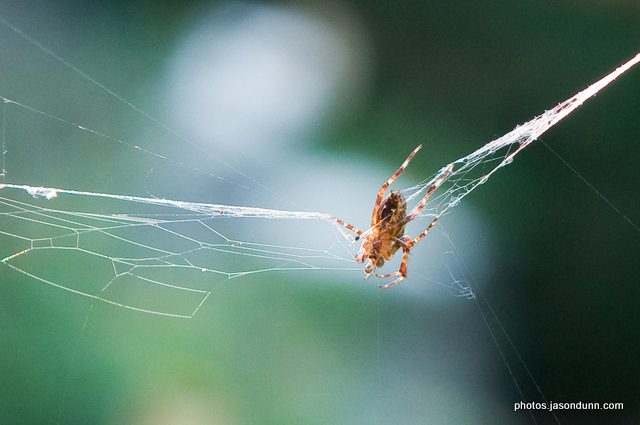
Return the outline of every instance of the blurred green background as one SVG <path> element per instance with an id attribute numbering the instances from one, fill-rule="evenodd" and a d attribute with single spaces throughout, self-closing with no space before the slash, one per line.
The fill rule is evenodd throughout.
<path id="1" fill-rule="evenodd" d="M 444 288 L 438 301 L 412 294 L 410 287 L 428 285 L 416 276 L 394 291 L 381 291 L 354 273 L 343 285 L 331 273 L 268 273 L 216 284 L 214 293 L 193 320 L 143 315 L 68 294 L 0 266 L 0 424 L 518 424 L 535 422 L 527 412 L 513 412 L 513 402 L 542 401 L 536 382 L 549 401 L 624 402 L 624 411 L 559 411 L 560 424 L 626 424 L 640 421 L 640 223 L 637 164 L 640 163 L 640 76 L 638 69 L 630 72 L 542 137 L 619 210 L 615 211 L 540 142 L 529 146 L 513 163 L 468 197 L 457 209 L 475 211 L 476 237 L 456 233 L 456 249 L 473 259 L 468 275 L 483 275 L 476 281 L 483 296 L 473 301 L 447 294 Z M 316 2 L 2 2 L 0 14 L 9 25 L 0 25 L 0 95 L 172 158 L 190 166 L 163 163 L 119 143 L 95 143 L 91 136 L 3 105 L 7 182 L 146 196 L 149 190 L 176 199 L 340 213 L 350 196 L 365 203 L 363 223 L 378 185 L 419 142 L 426 148 L 406 174 L 419 180 L 572 95 L 637 53 L 640 47 L 640 3 L 631 0 Z M 250 96 L 251 134 L 218 133 L 207 143 L 207 137 L 188 127 L 193 102 L 199 110 L 207 109 L 186 94 L 204 90 L 193 73 L 208 63 L 174 65 L 186 51 L 205 59 L 207 32 L 197 32 L 211 26 L 218 61 L 248 48 L 245 67 L 274 80 L 275 96 L 291 99 L 292 108 L 278 115 L 268 103 L 261 110 Z M 276 65 L 262 70 L 260 58 L 280 28 L 295 30 L 288 39 L 305 59 L 300 86 L 277 85 L 294 81 Z M 65 269 L 54 258 L 36 266 L 89 284 L 98 272 L 81 263 Z M 188 137 L 188 143 L 108 94 L 110 90 Z M 100 83 L 96 85 L 17 34 L 17 28 Z M 361 180 L 330 179 L 331 165 L 368 171 Z M 442 224 L 453 233 L 471 226 L 454 213 Z M 295 188 L 315 180 L 330 197 Z M 231 91 L 228 98 L 213 90 L 222 110 L 241 96 Z M 300 170 L 296 158 L 317 159 L 319 166 Z M 554 423 L 548 412 L 533 412 L 538 423 Z M 221 175 L 228 181 L 201 176 L 194 168 Z M 0 231 L 18 232 L 0 218 Z M 414 253 L 411 262 L 420 263 L 425 252 Z M 305 92 L 312 84 L 332 89 Z M 203 150 L 225 163 L 211 162 Z M 170 83 L 176 74 L 188 82 Z M 319 106 L 306 109 L 311 97 Z M 215 121 L 213 133 L 226 124 Z"/>

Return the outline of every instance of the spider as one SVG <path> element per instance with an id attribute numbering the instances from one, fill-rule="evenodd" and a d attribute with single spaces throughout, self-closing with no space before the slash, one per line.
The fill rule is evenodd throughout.
<path id="1" fill-rule="evenodd" d="M 431 221 L 425 230 L 413 239 L 404 234 L 406 224 L 418 217 L 424 209 L 431 195 L 451 174 L 453 170 L 453 164 L 449 164 L 444 170 L 439 178 L 431 185 L 418 205 L 407 214 L 407 203 L 401 192 L 395 190 L 385 197 L 388 188 L 404 171 L 412 159 L 423 146 L 419 144 L 409 155 L 400 167 L 380 188 L 373 210 L 370 228 L 364 232 L 338 218 L 333 217 L 333 221 L 357 234 L 355 240 L 363 239 L 362 245 L 355 258 L 357 262 L 363 263 L 367 260 L 364 270 L 366 280 L 378 268 L 384 265 L 385 260 L 391 260 L 398 249 L 402 248 L 403 252 L 402 262 L 398 271 L 387 274 L 376 274 L 377 278 L 382 279 L 398 277 L 391 282 L 378 287 L 387 288 L 397 285 L 407 277 L 407 263 L 411 248 L 427 235 L 437 222 L 437 218 Z"/>

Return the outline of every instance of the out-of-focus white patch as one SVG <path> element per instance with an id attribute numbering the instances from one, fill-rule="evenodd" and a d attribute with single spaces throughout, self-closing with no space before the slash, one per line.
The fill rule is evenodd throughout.
<path id="1" fill-rule="evenodd" d="M 254 157 L 264 153 L 303 140 L 341 100 L 352 103 L 354 98 L 361 97 L 367 79 L 367 48 L 358 23 L 347 13 L 337 8 L 331 9 L 335 19 L 313 13 L 313 9 L 298 9 L 282 5 L 269 5 L 253 3 L 225 3 L 198 17 L 189 33 L 178 44 L 163 85 L 167 88 L 166 100 L 171 119 L 189 139 L 212 146 L 216 153 L 223 154 L 226 159 Z"/>
<path id="2" fill-rule="evenodd" d="M 278 198 L 291 201 L 287 208 L 327 212 L 366 230 L 379 185 L 395 170 L 395 164 L 366 164 L 359 159 L 332 161 L 304 157 L 292 146 L 309 140 L 308 136 L 332 111 L 364 96 L 369 76 L 369 50 L 366 37 L 356 19 L 341 8 L 322 8 L 322 15 L 309 8 L 249 3 L 224 3 L 199 16 L 189 31 L 177 45 L 163 85 L 166 89 L 166 108 L 170 122 L 189 139 L 201 145 L 216 158 L 220 158 L 252 176 L 260 176 L 260 183 L 277 191 Z M 443 220 L 435 231 L 413 250 L 409 263 L 409 279 L 403 283 L 404 290 L 393 292 L 411 295 L 423 294 L 431 300 L 440 293 L 444 302 L 453 299 L 447 288 L 463 278 L 455 266 L 461 261 L 477 270 L 486 264 L 457 252 L 446 235 L 438 237 L 448 220 Z M 351 258 L 359 246 L 326 223 L 307 224 L 300 230 L 295 222 L 286 226 L 278 224 L 269 226 L 273 243 L 296 247 L 312 239 L 311 246 L 330 246 L 346 259 Z M 473 211 L 467 208 L 458 219 L 475 225 L 466 226 L 465 241 L 485 239 Z M 258 191 L 236 202 L 248 205 L 272 205 L 274 193 Z M 428 220 L 422 218 L 409 226 L 410 234 L 419 234 L 428 224 Z M 396 271 L 402 255 L 398 254 L 382 272 Z M 248 227 L 245 235 L 239 226 L 240 237 L 249 240 L 256 237 Z M 374 286 L 381 282 L 372 277 L 366 284 Z M 215 173 L 229 171 L 224 167 L 215 167 Z M 456 239 L 457 225 L 450 237 Z M 354 262 L 346 266 L 361 267 Z"/>

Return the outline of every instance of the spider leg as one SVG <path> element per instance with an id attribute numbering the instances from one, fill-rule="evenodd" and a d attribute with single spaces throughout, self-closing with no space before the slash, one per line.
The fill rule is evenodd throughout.
<path id="1" fill-rule="evenodd" d="M 376 277 L 381 279 L 398 276 L 398 278 L 387 284 L 381 285 L 378 287 L 385 289 L 396 285 L 403 281 L 407 276 L 407 265 L 410 249 L 417 243 L 427 235 L 430 230 L 434 227 L 438 220 L 436 217 L 424 231 L 415 238 L 413 240 L 406 236 L 405 236 L 400 240 L 403 244 L 403 258 L 399 269 L 397 272 L 386 274 L 377 274 Z"/>
<path id="2" fill-rule="evenodd" d="M 347 223 L 340 219 L 335 217 L 332 217 L 332 219 L 335 223 L 340 225 L 357 234 L 356 240 L 358 240 L 362 234 L 363 232 L 359 230 L 359 229 L 352 225 Z"/>
<path id="3" fill-rule="evenodd" d="M 401 276 L 399 271 L 395 273 L 388 275 L 391 276 L 399 275 L 400 277 L 389 283 L 384 285 L 379 285 L 379 288 L 384 289 L 386 289 L 394 286 L 406 279 L 406 276 Z"/>
<path id="4" fill-rule="evenodd" d="M 424 209 L 429 199 L 433 193 L 451 174 L 453 170 L 453 164 L 449 164 L 444 172 L 440 178 L 436 182 L 432 184 L 423 198 L 420 202 L 411 212 L 406 218 L 406 222 L 411 221 L 420 215 Z"/>
<path id="5" fill-rule="evenodd" d="M 417 243 L 427 235 L 429 231 L 431 231 L 433 227 L 434 227 L 438 220 L 438 218 L 435 218 L 422 233 L 415 237 L 411 242 L 411 246 L 413 246 Z"/>
<path id="6" fill-rule="evenodd" d="M 407 263 L 409 255 L 409 249 L 404 249 L 402 261 L 400 268 L 397 272 L 392 273 L 384 275 L 377 275 L 378 278 L 385 278 L 398 276 L 398 278 L 389 283 L 383 285 L 379 285 L 379 288 L 386 289 L 394 286 L 406 279 L 407 275 Z"/>
<path id="7" fill-rule="evenodd" d="M 378 211 L 385 193 L 387 189 L 403 172 L 417 152 L 421 150 L 422 145 L 418 145 L 408 156 L 400 167 L 381 187 L 378 193 L 376 201 L 373 210 L 371 223 L 371 227 L 374 227 L 377 223 L 378 215 Z"/>
<path id="8" fill-rule="evenodd" d="M 376 277 L 381 279 L 398 276 L 398 278 L 389 283 L 383 285 L 379 285 L 379 287 L 384 289 L 389 288 L 398 284 L 404 280 L 407 276 L 407 264 L 409 256 L 410 250 L 414 243 L 415 242 L 405 235 L 402 239 L 403 245 L 403 255 L 401 264 L 399 269 L 397 272 L 386 274 L 377 274 Z"/>

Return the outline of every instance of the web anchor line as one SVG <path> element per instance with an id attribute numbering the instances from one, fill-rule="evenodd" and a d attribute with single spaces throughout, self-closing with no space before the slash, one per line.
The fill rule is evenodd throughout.
<path id="1" fill-rule="evenodd" d="M 509 152 L 501 159 L 497 160 L 498 164 L 485 175 L 451 191 L 451 196 L 442 209 L 437 213 L 436 218 L 444 215 L 447 211 L 455 206 L 466 196 L 477 187 L 485 182 L 501 168 L 512 163 L 516 155 L 533 142 L 537 140 L 547 131 L 578 108 L 586 101 L 605 88 L 623 74 L 640 62 L 640 52 L 635 56 L 602 78 L 558 105 L 527 122 L 518 126 L 508 133 L 499 138 L 492 141 L 466 156 L 454 161 L 454 169 L 450 178 L 458 176 L 463 179 L 467 173 L 499 151 L 516 146 L 514 150 Z M 430 186 L 435 178 L 424 184 L 424 188 Z M 637 228 L 636 224 L 630 223 Z"/>

